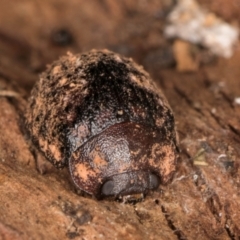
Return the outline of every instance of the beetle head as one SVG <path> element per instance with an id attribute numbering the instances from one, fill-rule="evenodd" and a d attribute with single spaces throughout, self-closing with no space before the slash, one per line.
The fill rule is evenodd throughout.
<path id="1" fill-rule="evenodd" d="M 171 142 L 164 135 L 164 131 L 160 132 L 142 124 L 130 122 L 125 122 L 116 124 L 106 129 L 101 133 L 93 137 L 75 151 L 72 155 L 69 161 L 69 167 L 74 183 L 82 190 L 99 198 L 108 197 L 112 196 L 116 198 L 141 193 L 145 194 L 148 190 L 156 189 L 160 183 L 164 183 L 168 181 L 175 169 L 175 144 Z"/>

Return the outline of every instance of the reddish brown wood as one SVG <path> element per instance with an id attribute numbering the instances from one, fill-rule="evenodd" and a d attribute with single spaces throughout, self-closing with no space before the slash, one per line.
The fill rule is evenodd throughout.
<path id="1" fill-rule="evenodd" d="M 198 71 L 190 73 L 179 73 L 172 67 L 173 57 L 171 53 L 171 44 L 164 39 L 161 32 L 164 25 L 164 17 L 171 5 L 171 1 L 124 1 L 114 2 L 109 0 L 99 1 L 60 0 L 34 1 L 0 1 L 1 20 L 0 25 L 0 234 L 0 239 L 212 239 L 238 239 L 240 235 L 240 159 L 240 105 L 234 100 L 240 97 L 240 50 L 236 49 L 235 55 L 230 59 L 218 59 L 201 67 Z M 178 160 L 178 169 L 171 183 L 148 195 L 144 201 L 134 205 L 115 202 L 101 201 L 81 196 L 75 191 L 67 169 L 59 170 L 52 168 L 42 175 L 36 169 L 35 163 L 37 155 L 23 132 L 22 119 L 27 96 L 40 71 L 49 63 L 67 51 L 77 52 L 104 47 L 134 58 L 138 63 L 143 64 L 162 88 L 174 111 L 179 137 L 180 156 Z M 54 42 L 52 33 L 64 28 L 72 37 L 72 42 L 67 45 Z M 42 159 L 42 169 L 48 168 Z"/>

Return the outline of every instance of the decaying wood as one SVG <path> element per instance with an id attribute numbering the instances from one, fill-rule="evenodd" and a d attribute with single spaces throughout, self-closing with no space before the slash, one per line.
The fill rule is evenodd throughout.
<path id="1" fill-rule="evenodd" d="M 238 239 L 240 235 L 240 146 L 240 107 L 238 99 L 240 95 L 240 50 L 236 49 L 235 55 L 230 59 L 219 59 L 203 66 L 197 72 L 187 73 L 178 73 L 172 66 L 171 46 L 166 42 L 161 33 L 164 17 L 171 6 L 171 1 L 152 1 L 145 5 L 143 1 L 70 1 L 53 0 L 49 1 L 25 1 L 18 2 L 2 1 L 0 5 L 1 18 L 0 25 L 0 194 L 0 239 L 212 239 Z M 52 168 L 41 175 L 36 167 L 37 154 L 23 131 L 22 115 L 30 89 L 45 65 L 68 51 L 77 52 L 101 47 L 109 48 L 127 56 L 131 56 L 138 62 L 143 64 L 162 88 L 171 105 L 175 115 L 179 138 L 180 155 L 178 161 L 178 169 L 171 183 L 148 195 L 145 200 L 134 205 L 108 201 L 100 201 L 82 196 L 74 188 L 67 169 L 59 170 Z M 64 29 L 72 35 L 73 40 L 68 43 L 55 42 L 51 35 L 59 29 Z"/>

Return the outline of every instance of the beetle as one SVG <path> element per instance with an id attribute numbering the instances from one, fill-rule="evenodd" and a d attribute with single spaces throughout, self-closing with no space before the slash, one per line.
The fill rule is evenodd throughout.
<path id="1" fill-rule="evenodd" d="M 78 188 L 100 199 L 106 197 L 120 198 L 124 196 L 134 196 L 140 194 L 145 194 L 150 190 L 158 188 L 159 184 L 167 183 L 176 169 L 176 134 L 173 113 L 166 99 L 161 91 L 142 67 L 136 64 L 133 60 L 104 49 L 105 50 L 94 50 L 81 54 L 69 54 L 52 63 L 41 76 L 31 92 L 26 113 L 26 127 L 33 141 L 44 154 L 49 161 L 59 168 L 68 166 L 73 181 Z"/>

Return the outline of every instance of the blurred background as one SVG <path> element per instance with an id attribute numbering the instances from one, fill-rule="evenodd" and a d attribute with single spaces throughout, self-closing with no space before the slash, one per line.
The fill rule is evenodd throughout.
<path id="1" fill-rule="evenodd" d="M 170 35 L 166 33 L 168 26 L 175 26 L 175 30 L 181 28 L 177 24 L 182 21 L 184 26 L 197 24 L 193 20 L 198 18 L 199 10 L 204 9 L 205 19 L 200 21 L 209 21 L 210 15 L 210 26 L 215 25 L 218 18 L 237 28 L 240 20 L 239 9 L 240 4 L 239 0 L 222 0 L 214 1 L 200 0 L 196 2 L 192 0 L 153 0 L 149 1 L 143 0 L 126 0 L 116 1 L 108 0 L 94 1 L 74 0 L 70 1 L 60 0 L 34 0 L 13 1 L 1 0 L 0 5 L 0 72 L 4 73 L 8 68 L 9 61 L 15 62 L 18 67 L 23 68 L 30 74 L 37 74 L 45 69 L 46 65 L 69 51 L 77 53 L 89 50 L 93 48 L 107 48 L 134 59 L 154 75 L 159 70 L 165 68 L 176 68 L 181 71 L 197 71 L 202 64 L 209 64 L 215 61 L 216 55 L 203 44 L 202 39 L 193 42 L 189 41 L 187 36 L 183 36 L 177 31 Z M 34 76 L 22 80 L 21 83 L 28 91 L 32 86 Z M 180 7 L 180 14 L 173 20 L 169 19 L 176 6 Z M 190 35 L 195 35 L 187 29 Z M 236 42 L 236 35 L 232 42 Z M 195 32 L 202 31 L 197 28 Z"/>

